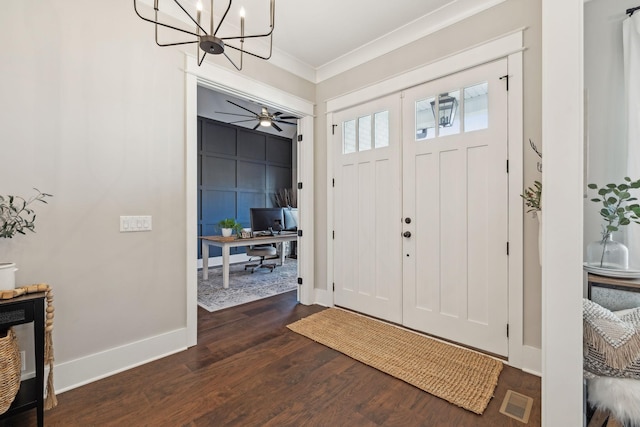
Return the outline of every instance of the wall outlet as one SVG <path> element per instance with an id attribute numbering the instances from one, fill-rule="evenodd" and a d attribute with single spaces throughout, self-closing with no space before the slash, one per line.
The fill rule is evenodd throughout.
<path id="1" fill-rule="evenodd" d="M 24 351 L 20 351 L 21 365 L 21 370 L 22 372 L 26 371 L 26 352 Z"/>

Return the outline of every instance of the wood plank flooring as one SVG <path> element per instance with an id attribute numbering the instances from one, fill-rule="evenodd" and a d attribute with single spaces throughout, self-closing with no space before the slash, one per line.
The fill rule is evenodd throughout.
<path id="1" fill-rule="evenodd" d="M 58 407 L 45 413 L 45 426 L 370 426 L 453 426 L 457 427 L 502 426 L 521 427 L 525 425 L 498 412 L 506 391 L 510 389 L 534 398 L 534 405 L 528 426 L 540 426 L 540 379 L 505 365 L 495 395 L 482 417 L 468 412 L 286 329 L 287 324 L 323 309 L 319 306 L 304 306 L 295 303 L 295 291 L 240 306 L 213 313 L 198 309 L 199 344 L 185 351 L 61 394 Z M 31 426 L 36 424 L 35 410 L 5 421 L 4 426 Z"/>

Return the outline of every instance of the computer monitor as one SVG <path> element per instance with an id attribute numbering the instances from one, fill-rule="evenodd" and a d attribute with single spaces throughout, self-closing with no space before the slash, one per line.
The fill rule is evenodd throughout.
<path id="1" fill-rule="evenodd" d="M 253 232 L 266 231 L 271 229 L 274 231 L 280 231 L 284 225 L 284 216 L 282 208 L 250 208 L 250 214 L 251 228 Z"/>

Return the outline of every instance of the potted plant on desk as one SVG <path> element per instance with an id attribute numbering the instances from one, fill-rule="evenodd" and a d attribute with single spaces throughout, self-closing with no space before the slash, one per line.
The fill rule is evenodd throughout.
<path id="1" fill-rule="evenodd" d="M 217 224 L 221 231 L 223 237 L 229 237 L 232 235 L 232 231 L 235 231 L 237 236 L 241 236 L 242 228 L 241 224 L 236 221 L 235 219 L 231 218 L 226 218 L 221 220 Z"/>

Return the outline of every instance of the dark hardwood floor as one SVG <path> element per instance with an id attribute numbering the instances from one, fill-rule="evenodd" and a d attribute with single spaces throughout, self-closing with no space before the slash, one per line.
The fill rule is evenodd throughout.
<path id="1" fill-rule="evenodd" d="M 286 329 L 287 324 L 323 309 L 322 307 L 297 305 L 294 292 L 213 313 L 199 309 L 199 345 L 182 352 L 61 394 L 58 407 L 45 413 L 45 426 L 404 426 L 504 426 L 523 427 L 523 423 L 502 415 L 498 411 L 507 390 L 512 389 L 535 399 L 528 426 L 540 426 L 540 379 L 505 365 L 495 395 L 482 417 L 468 412 Z M 35 410 L 25 414 L 20 414 L 0 425 L 13 426 L 35 426 Z"/>

